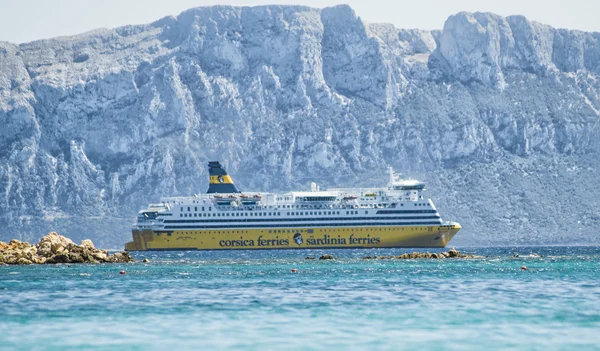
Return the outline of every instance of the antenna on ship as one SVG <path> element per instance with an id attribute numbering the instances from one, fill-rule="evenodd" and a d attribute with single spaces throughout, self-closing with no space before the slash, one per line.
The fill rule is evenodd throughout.
<path id="1" fill-rule="evenodd" d="M 392 166 L 388 166 L 388 174 L 389 178 L 388 183 L 390 185 L 392 185 L 394 181 L 394 173 L 393 168 Z"/>

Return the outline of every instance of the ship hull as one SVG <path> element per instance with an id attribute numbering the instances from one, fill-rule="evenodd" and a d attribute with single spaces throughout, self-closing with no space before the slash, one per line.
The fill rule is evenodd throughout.
<path id="1" fill-rule="evenodd" d="M 332 228 L 328 227 L 270 228 L 241 230 L 237 229 L 201 230 L 188 230 L 184 229 L 168 231 L 132 230 L 133 241 L 126 244 L 124 248 L 128 251 L 176 250 L 226 250 L 269 249 L 312 249 L 335 248 L 444 248 L 453 237 L 462 228 L 458 223 L 444 225 L 390 226 Z"/>

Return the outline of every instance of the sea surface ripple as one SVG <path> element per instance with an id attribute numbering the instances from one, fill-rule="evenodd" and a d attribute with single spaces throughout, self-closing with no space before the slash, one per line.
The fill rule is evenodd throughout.
<path id="1" fill-rule="evenodd" d="M 457 248 L 463 252 L 487 256 L 482 259 L 363 260 L 362 256 L 397 255 L 415 250 L 388 249 L 364 250 L 208 251 L 133 253 L 137 260 L 148 258 L 150 263 L 96 265 L 0 266 L 0 350 L 144 350 L 209 349 L 261 350 L 266 349 L 302 350 L 341 349 L 348 350 L 451 349 L 598 349 L 600 342 L 600 247 L 537 247 L 533 248 Z M 334 261 L 317 260 L 325 252 L 337 257 Z M 306 260 L 305 256 L 315 256 L 316 260 Z"/>

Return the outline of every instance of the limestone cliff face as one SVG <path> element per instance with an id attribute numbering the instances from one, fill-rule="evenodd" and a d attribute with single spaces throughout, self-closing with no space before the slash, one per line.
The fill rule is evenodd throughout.
<path id="1" fill-rule="evenodd" d="M 1 239 L 18 238 L 30 240 L 54 229 L 76 239 L 91 237 L 101 246 L 120 247 L 129 237 L 129 227 L 137 210 L 163 196 L 186 195 L 207 190 L 206 161 L 220 159 L 242 189 L 267 191 L 299 189 L 316 180 L 322 187 L 384 184 L 386 165 L 427 180 L 431 195 L 446 218 L 460 221 L 464 228 L 452 244 L 494 245 L 499 244 L 600 243 L 595 227 L 600 224 L 598 179 L 600 34 L 559 30 L 516 16 L 506 18 L 486 13 L 460 13 L 449 18 L 442 31 L 401 30 L 390 25 L 365 23 L 346 5 L 321 10 L 298 6 L 218 7 L 197 8 L 147 25 L 130 26 L 17 45 L 0 43 L 0 202 Z"/>

